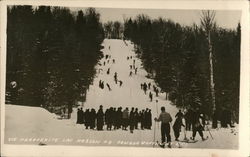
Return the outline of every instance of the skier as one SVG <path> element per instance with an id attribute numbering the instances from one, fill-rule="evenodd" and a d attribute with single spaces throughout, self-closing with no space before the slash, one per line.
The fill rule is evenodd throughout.
<path id="1" fill-rule="evenodd" d="M 143 89 L 143 84 L 141 82 L 141 89 Z"/>
<path id="2" fill-rule="evenodd" d="M 153 96 L 150 90 L 149 95 L 150 100 L 152 103 Z"/>
<path id="3" fill-rule="evenodd" d="M 156 97 L 158 97 L 159 90 L 158 89 L 158 88 L 155 89 Z"/>
<path id="4" fill-rule="evenodd" d="M 130 129 L 130 133 L 133 133 L 135 122 L 134 124 L 135 120 L 134 113 L 134 108 L 132 107 L 129 117 Z"/>
<path id="5" fill-rule="evenodd" d="M 107 60 L 109 56 L 107 55 L 105 55 L 105 59 Z"/>
<path id="6" fill-rule="evenodd" d="M 97 130 L 103 130 L 104 120 L 103 106 L 101 104 L 100 106 L 96 116 L 97 118 Z"/>
<path id="7" fill-rule="evenodd" d="M 132 72 L 131 70 L 129 76 L 131 77 L 132 76 Z"/>
<path id="8" fill-rule="evenodd" d="M 133 61 L 133 65 L 135 65 L 135 58 Z"/>
<path id="9" fill-rule="evenodd" d="M 195 140 L 196 132 L 198 132 L 202 139 L 202 140 L 206 140 L 203 136 L 203 127 L 201 118 L 199 113 L 199 109 L 197 108 L 195 112 L 194 110 L 192 117 L 193 115 L 193 120 L 194 120 L 192 125 L 193 129 L 192 138 L 190 139 Z"/>
<path id="10" fill-rule="evenodd" d="M 123 83 L 120 79 L 119 82 L 119 86 L 121 87 Z"/>
<path id="11" fill-rule="evenodd" d="M 143 88 L 145 95 L 147 90 L 147 85 L 144 81 Z"/>
<path id="12" fill-rule="evenodd" d="M 110 85 L 107 83 L 106 84 L 108 88 L 110 92 L 111 90 Z"/>
<path id="13" fill-rule="evenodd" d="M 130 71 L 132 69 L 132 65 L 130 65 Z"/>
<path id="14" fill-rule="evenodd" d="M 137 74 L 137 69 L 139 68 L 135 68 L 135 74 Z"/>
<path id="15" fill-rule="evenodd" d="M 105 67 L 105 60 L 103 64 Z"/>
<path id="16" fill-rule="evenodd" d="M 117 85 L 117 72 L 115 72 L 114 77 L 115 82 Z"/>
<path id="17" fill-rule="evenodd" d="M 127 128 L 129 121 L 129 112 L 127 107 L 123 112 L 122 115 L 122 119 L 123 125 L 122 130 L 127 130 Z"/>
<path id="18" fill-rule="evenodd" d="M 109 45 L 109 49 L 110 51 L 110 47 Z"/>
<path id="19" fill-rule="evenodd" d="M 148 84 L 148 88 L 150 89 L 151 85 L 150 81 Z"/>
<path id="20" fill-rule="evenodd" d="M 110 68 L 108 68 L 107 73 L 108 76 L 110 72 Z"/>
<path id="21" fill-rule="evenodd" d="M 175 116 L 175 118 L 183 118 L 184 115 L 183 114 L 180 109 L 179 111 Z"/>
<path id="22" fill-rule="evenodd" d="M 112 63 L 115 63 L 115 59 L 111 60 L 114 62 Z"/>
<path id="23" fill-rule="evenodd" d="M 161 113 L 157 119 L 156 116 L 154 120 L 159 122 L 160 120 L 161 122 L 161 134 L 162 142 L 162 146 L 165 147 L 165 140 L 166 142 L 165 138 L 167 137 L 167 139 L 168 147 L 171 148 L 171 143 L 170 128 L 170 123 L 172 122 L 172 118 L 170 114 L 169 113 L 165 111 L 165 107 L 161 107 Z"/>
<path id="24" fill-rule="evenodd" d="M 129 56 L 127 56 L 127 60 L 129 60 Z"/>
<path id="25" fill-rule="evenodd" d="M 181 126 L 185 127 L 185 126 L 182 122 L 182 120 L 183 116 L 174 116 L 177 117 L 173 126 L 173 128 L 176 142 L 177 141 L 179 141 L 179 139 L 178 139 L 180 135 L 181 130 Z M 178 111 L 177 115 L 179 113 Z"/>

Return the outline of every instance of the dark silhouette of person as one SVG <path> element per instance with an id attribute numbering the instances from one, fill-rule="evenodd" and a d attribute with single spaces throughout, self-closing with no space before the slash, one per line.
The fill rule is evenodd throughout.
<path id="1" fill-rule="evenodd" d="M 99 109 L 96 115 L 97 123 L 97 130 L 103 130 L 104 120 L 103 106 L 101 104 L 99 108 Z"/>
<path id="2" fill-rule="evenodd" d="M 176 142 L 177 141 L 179 141 L 179 139 L 178 139 L 180 135 L 181 130 L 181 126 L 185 127 L 185 126 L 182 122 L 182 120 L 183 116 L 176 116 L 175 115 L 176 119 L 174 123 L 173 128 Z"/>

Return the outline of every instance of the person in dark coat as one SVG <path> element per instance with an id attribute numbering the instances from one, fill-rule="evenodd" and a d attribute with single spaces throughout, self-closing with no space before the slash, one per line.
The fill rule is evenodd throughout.
<path id="1" fill-rule="evenodd" d="M 179 141 L 179 139 L 178 139 L 180 135 L 181 130 L 181 126 L 185 127 L 185 126 L 182 122 L 182 120 L 183 116 L 176 116 L 175 115 L 176 119 L 174 123 L 173 128 L 176 142 L 177 141 Z"/>
<path id="2" fill-rule="evenodd" d="M 86 109 L 85 114 L 85 126 L 87 130 L 90 126 L 90 120 L 91 122 L 90 117 L 90 113 L 89 109 Z"/>
<path id="3" fill-rule="evenodd" d="M 117 111 L 117 115 L 116 113 L 117 117 L 117 129 L 120 129 L 122 124 L 122 107 L 119 107 Z"/>
<path id="4" fill-rule="evenodd" d="M 141 124 L 141 130 L 144 130 L 145 126 L 145 112 L 144 108 L 141 112 L 140 118 Z"/>
<path id="5" fill-rule="evenodd" d="M 112 124 L 111 113 L 113 109 L 111 106 L 110 108 L 106 110 L 105 115 L 105 121 L 107 126 L 107 130 L 111 130 L 112 128 Z"/>
<path id="6" fill-rule="evenodd" d="M 129 115 L 130 131 L 130 133 L 133 133 L 134 128 L 135 124 L 135 118 L 134 113 L 134 109 L 132 106 L 132 108 Z"/>
<path id="7" fill-rule="evenodd" d="M 78 124 L 83 124 L 84 122 L 84 112 L 82 108 L 80 108 L 79 114 L 80 116 L 80 120 L 79 118 L 80 122 L 79 120 L 80 123 Z"/>
<path id="8" fill-rule="evenodd" d="M 151 85 L 150 81 L 148 84 L 148 89 L 150 89 Z"/>
<path id="9" fill-rule="evenodd" d="M 138 108 L 136 108 L 134 113 L 135 121 L 135 129 L 138 129 L 139 117 Z"/>
<path id="10" fill-rule="evenodd" d="M 80 124 L 80 109 L 78 107 L 77 112 L 77 120 L 76 124 Z"/>
<path id="11" fill-rule="evenodd" d="M 129 111 L 127 107 L 123 112 L 122 115 L 122 119 L 123 125 L 122 129 L 125 130 L 127 130 L 128 125 L 129 121 Z"/>
<path id="12" fill-rule="evenodd" d="M 90 114 L 90 129 L 94 129 L 96 126 L 96 113 L 95 109 L 92 108 Z"/>
<path id="13" fill-rule="evenodd" d="M 107 82 L 106 84 L 110 92 L 112 89 L 110 87 L 110 86 Z"/>
<path id="14" fill-rule="evenodd" d="M 152 125 L 152 116 L 151 109 L 149 109 L 148 114 L 148 129 L 152 130 L 151 129 Z"/>
<path id="15" fill-rule="evenodd" d="M 98 111 L 96 116 L 97 118 L 97 130 L 103 130 L 104 120 L 103 106 L 101 104 L 100 107 Z"/>

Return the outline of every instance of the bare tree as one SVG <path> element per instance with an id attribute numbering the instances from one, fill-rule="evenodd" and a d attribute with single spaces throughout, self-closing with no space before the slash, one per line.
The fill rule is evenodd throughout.
<path id="1" fill-rule="evenodd" d="M 201 18 L 200 17 L 202 27 L 205 32 L 208 42 L 209 59 L 210 67 L 210 87 L 211 93 L 212 105 L 212 109 L 213 113 L 214 113 L 216 109 L 215 96 L 215 88 L 214 77 L 214 73 L 213 66 L 214 68 L 213 61 L 213 53 L 211 39 L 211 31 L 212 29 L 215 25 L 215 11 L 211 11 L 207 10 L 208 11 L 202 11 Z"/>

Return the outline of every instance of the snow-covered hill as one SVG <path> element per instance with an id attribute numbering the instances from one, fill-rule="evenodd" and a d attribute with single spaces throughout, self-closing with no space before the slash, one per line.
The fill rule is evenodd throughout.
<path id="1" fill-rule="evenodd" d="M 76 124 L 76 108 L 72 114 L 72 118 L 68 120 L 59 120 L 56 115 L 50 113 L 43 108 L 35 107 L 29 107 L 13 105 L 6 105 L 6 111 L 5 140 L 7 143 L 24 144 L 40 144 L 81 145 L 104 145 L 127 146 L 141 146 L 152 147 L 154 139 L 154 130 L 156 134 L 156 140 L 160 141 L 160 124 L 155 124 L 153 121 L 152 130 L 135 130 L 133 134 L 128 131 L 119 130 L 111 131 L 106 131 L 86 130 L 83 125 Z M 148 83 L 150 82 L 152 87 L 155 84 L 153 80 L 146 78 L 147 73 L 141 65 L 141 61 L 135 56 L 133 44 L 128 41 L 125 42 L 120 40 L 105 39 L 103 43 L 104 49 L 102 50 L 104 55 L 110 55 L 109 63 L 104 57 L 101 61 L 99 65 L 96 66 L 97 74 L 87 93 L 86 100 L 83 106 L 83 109 L 90 108 L 98 109 L 100 105 L 103 105 L 104 111 L 110 107 L 130 107 L 137 107 L 139 110 L 149 108 L 152 110 L 152 117 L 156 117 L 160 111 L 160 106 L 165 106 L 167 111 L 174 117 L 178 110 L 176 107 L 171 105 L 170 101 L 165 100 L 165 93 L 160 93 L 156 104 L 155 93 L 153 92 L 153 99 L 152 103 L 147 95 L 141 89 L 140 84 L 145 82 Z M 197 134 L 198 143 L 181 143 L 181 146 L 185 148 L 218 148 L 237 149 L 238 145 L 238 133 L 237 135 L 238 126 L 233 131 L 230 129 L 211 130 L 214 139 L 209 138 L 207 141 L 201 141 Z M 138 69 L 136 76 L 133 69 L 133 75 L 129 77 L 130 69 L 129 65 L 133 65 L 135 59 L 135 65 Z M 113 77 L 115 72 L 117 72 L 118 80 L 122 80 L 124 82 L 120 88 L 119 83 L 116 84 Z M 99 81 L 101 80 L 105 82 L 105 88 L 103 89 L 99 88 Z M 172 146 L 177 148 L 180 146 L 174 141 Z M 108 90 L 106 83 L 108 83 L 112 90 Z M 183 131 L 179 139 L 184 139 Z M 187 132 L 187 137 L 191 137 L 191 132 Z M 208 132 L 204 131 L 205 136 L 210 136 Z M 171 130 L 172 139 L 174 139 L 173 130 Z M 110 67 L 110 73 L 108 76 L 107 71 Z M 132 56 L 132 59 L 127 59 L 128 56 Z M 112 62 L 114 58 L 115 63 Z"/>

